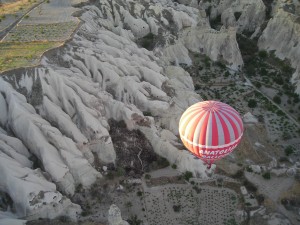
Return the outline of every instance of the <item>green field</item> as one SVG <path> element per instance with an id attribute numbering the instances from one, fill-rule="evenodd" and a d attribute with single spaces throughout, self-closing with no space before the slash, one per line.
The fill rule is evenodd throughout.
<path id="1" fill-rule="evenodd" d="M 40 57 L 43 53 L 49 49 L 59 46 L 62 42 L 57 42 L 41 41 L 39 42 L 0 42 L 0 72 L 21 67 L 28 66 L 32 66 L 38 63 Z"/>

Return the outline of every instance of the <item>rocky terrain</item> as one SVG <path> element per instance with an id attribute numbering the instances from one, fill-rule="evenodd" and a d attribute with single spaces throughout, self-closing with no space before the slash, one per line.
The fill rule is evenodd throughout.
<path id="1" fill-rule="evenodd" d="M 131 224 L 141 220 L 131 213 L 135 212 L 144 215 L 144 224 L 166 223 L 170 218 L 155 214 L 161 205 L 154 202 L 164 191 L 171 196 L 172 190 L 159 185 L 173 182 L 180 193 L 185 192 L 175 201 L 164 205 L 165 215 L 169 212 L 176 213 L 191 195 L 199 194 L 199 199 L 189 203 L 202 207 L 201 200 L 213 199 L 210 208 L 215 208 L 219 198 L 223 198 L 229 209 L 213 220 L 196 210 L 191 221 L 183 221 L 179 223 L 204 224 L 233 224 L 249 222 L 250 215 L 261 224 L 271 221 L 293 223 L 299 219 L 295 214 L 298 202 L 292 211 L 282 207 L 280 193 L 270 196 L 266 192 L 268 184 L 257 189 L 265 196 L 267 213 L 243 205 L 239 187 L 243 184 L 253 191 L 250 181 L 259 187 L 256 176 L 238 174 L 244 170 L 261 174 L 290 174 L 287 185 L 278 190 L 297 189 L 300 182 L 293 178 L 299 171 L 299 155 L 296 150 L 299 142 L 299 105 L 293 91 L 299 92 L 298 77 L 299 38 L 297 17 L 299 12 L 297 1 L 273 4 L 260 0 L 243 1 L 231 0 L 198 1 L 194 0 L 144 0 L 132 1 L 110 0 L 66 1 L 64 16 L 52 18 L 58 23 L 75 22 L 63 35 L 77 27 L 71 38 L 58 48 L 47 51 L 43 55 L 38 66 L 11 70 L 1 73 L 0 81 L 0 224 L 16 223 L 25 224 L 24 219 L 39 224 L 38 219 L 60 219 L 58 223 L 70 221 L 84 223 L 90 220 L 111 225 Z M 206 165 L 185 150 L 178 137 L 178 122 L 181 115 L 188 106 L 204 99 L 218 99 L 233 105 L 242 115 L 250 111 L 244 119 L 246 126 L 245 137 L 236 152 L 218 164 L 219 171 L 212 177 L 206 172 Z M 292 95 L 295 104 L 273 100 L 281 86 L 267 85 L 257 68 L 251 69 L 249 65 L 253 62 L 263 64 L 266 70 L 287 76 L 283 79 L 290 91 L 282 97 Z M 13 37 L 22 33 L 21 28 L 42 18 L 40 23 L 48 27 L 47 21 L 52 20 L 51 8 L 60 6 L 61 2 L 56 0 L 41 4 L 41 16 L 38 8 L 14 30 L 8 33 L 4 41 L 15 41 Z M 170 165 L 180 174 L 197 177 L 193 184 L 169 171 L 160 179 L 151 178 L 150 172 Z M 54 41 L 57 36 L 41 33 L 34 39 Z M 299 197 L 296 191 L 284 196 L 286 201 Z M 140 202 L 147 208 L 142 209 L 135 198 L 147 194 Z M 234 212 L 238 209 L 249 216 L 239 218 Z M 201 195 L 196 182 L 206 185 Z M 294 156 L 294 160 L 287 158 L 278 163 L 285 154 Z M 272 186 L 279 185 L 282 180 L 273 178 Z M 285 128 L 274 123 L 279 117 Z M 21 42 L 26 43 L 31 37 L 25 35 Z M 282 63 L 283 67 L 276 67 L 273 61 Z M 255 106 L 249 103 L 249 99 L 256 99 Z M 293 151 L 287 154 L 284 149 L 291 147 Z M 291 64 L 281 61 L 277 58 L 290 60 Z M 123 221 L 120 215 L 121 210 L 127 221 Z M 129 186 L 123 179 L 135 183 Z M 294 91 L 290 79 L 297 86 Z M 82 23 L 76 23 L 75 15 Z M 181 214 L 187 216 L 183 208 Z M 76 4 L 77 8 L 70 6 Z"/>
<path id="2" fill-rule="evenodd" d="M 262 33 L 258 41 L 258 45 L 260 49 L 265 49 L 268 51 L 274 51 L 277 56 L 282 59 L 286 59 L 290 61 L 291 65 L 296 69 L 290 81 L 296 85 L 296 93 L 300 94 L 299 71 L 299 67 L 298 63 L 300 58 L 299 38 L 300 26 L 299 20 L 300 12 L 299 8 L 300 6 L 299 1 L 285 1 L 283 0 L 278 2 L 273 12 L 273 17 L 269 21 L 266 28 Z"/>

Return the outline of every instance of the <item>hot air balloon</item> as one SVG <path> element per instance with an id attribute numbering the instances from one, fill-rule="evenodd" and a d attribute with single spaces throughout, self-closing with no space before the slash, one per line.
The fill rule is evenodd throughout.
<path id="1" fill-rule="evenodd" d="M 241 140 L 243 133 L 243 125 L 242 120 L 238 112 L 230 106 L 224 103 L 216 101 L 203 101 L 190 106 L 182 115 L 179 122 L 179 132 L 182 142 L 189 151 L 202 160 L 207 163 L 209 169 L 214 161 L 221 159 L 232 152 L 237 146 Z"/>

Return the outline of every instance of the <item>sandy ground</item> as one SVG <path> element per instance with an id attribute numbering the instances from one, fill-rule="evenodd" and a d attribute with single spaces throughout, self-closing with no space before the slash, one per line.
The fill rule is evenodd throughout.
<path id="1" fill-rule="evenodd" d="M 173 176 L 177 176 L 181 174 L 178 170 L 174 169 L 172 169 L 171 167 L 167 167 L 165 168 L 153 171 L 149 173 L 153 179 L 154 178 L 166 176 L 168 177 Z"/>
<path id="2" fill-rule="evenodd" d="M 260 175 L 253 173 L 245 172 L 245 174 L 246 178 L 252 182 L 258 187 L 258 191 L 266 196 L 267 196 L 275 202 L 278 202 L 279 199 L 281 194 L 286 191 L 293 185 L 295 181 L 294 178 L 286 177 L 276 177 L 276 175 L 272 175 L 271 179 L 267 180 L 265 179 Z"/>
<path id="3" fill-rule="evenodd" d="M 274 174 L 269 181 L 265 179 L 260 175 L 258 175 L 253 173 L 245 172 L 245 175 L 248 180 L 258 187 L 258 192 L 268 197 L 268 205 L 275 210 L 279 211 L 281 213 L 287 217 L 292 223 L 293 224 L 299 224 L 298 218 L 299 219 L 300 219 L 299 215 L 295 214 L 290 211 L 286 210 L 280 202 L 280 199 L 283 193 L 288 192 L 288 190 L 292 187 L 295 182 L 295 178 L 285 177 L 276 177 Z"/>

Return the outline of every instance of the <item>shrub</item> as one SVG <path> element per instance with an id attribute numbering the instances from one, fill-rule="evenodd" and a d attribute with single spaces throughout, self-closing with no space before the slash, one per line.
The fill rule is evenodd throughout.
<path id="1" fill-rule="evenodd" d="M 59 218 L 60 222 L 64 222 L 63 223 L 71 221 L 70 220 L 70 218 L 66 216 L 60 216 Z"/>
<path id="2" fill-rule="evenodd" d="M 106 179 L 113 180 L 114 179 L 114 175 L 113 172 L 108 172 L 106 176 L 108 178 Z"/>
<path id="3" fill-rule="evenodd" d="M 229 71 L 226 71 L 224 75 L 225 77 L 229 77 L 230 75 Z"/>
<path id="4" fill-rule="evenodd" d="M 179 212 L 181 208 L 181 205 L 173 205 L 173 208 L 174 212 Z"/>
<path id="5" fill-rule="evenodd" d="M 126 173 L 125 169 L 121 167 L 118 167 L 116 172 L 116 176 L 121 177 L 119 176 L 124 176 Z"/>
<path id="6" fill-rule="evenodd" d="M 164 157 L 160 157 L 157 162 L 158 162 L 158 164 L 161 168 L 168 167 L 170 165 L 169 161 L 165 158 Z"/>
<path id="7" fill-rule="evenodd" d="M 172 168 L 175 169 L 177 169 L 177 165 L 176 164 L 172 164 Z"/>
<path id="8" fill-rule="evenodd" d="M 253 184 L 247 180 L 246 179 L 243 183 L 247 190 L 251 192 L 256 192 L 257 191 L 257 187 Z"/>
<path id="9" fill-rule="evenodd" d="M 184 174 L 184 179 L 188 181 L 189 181 L 189 179 L 193 177 L 193 176 L 192 172 L 188 171 L 187 170 Z"/>
<path id="10" fill-rule="evenodd" d="M 270 172 L 266 172 L 262 175 L 264 179 L 270 179 L 271 177 L 271 176 Z"/>
<path id="11" fill-rule="evenodd" d="M 273 97 L 273 101 L 278 104 L 281 104 L 281 100 L 280 96 L 277 95 Z"/>
<path id="12" fill-rule="evenodd" d="M 82 217 L 88 216 L 90 213 L 90 211 L 86 210 L 87 211 L 82 211 L 81 214 Z"/>
<path id="13" fill-rule="evenodd" d="M 145 174 L 145 179 L 148 179 L 148 181 L 151 177 L 151 175 L 149 174 Z"/>
<path id="14" fill-rule="evenodd" d="M 294 148 L 291 146 L 287 146 L 289 147 L 286 147 L 284 151 L 285 151 L 285 155 L 288 156 L 294 153 Z"/>
<path id="15" fill-rule="evenodd" d="M 260 50 L 258 54 L 260 58 L 266 58 L 268 55 L 267 51 L 263 50 L 261 50 L 261 52 Z"/>
<path id="16" fill-rule="evenodd" d="M 143 112 L 144 116 L 152 116 L 152 113 L 149 111 L 145 111 L 147 112 Z"/>
<path id="17" fill-rule="evenodd" d="M 251 167 L 248 167 L 246 168 L 247 172 L 253 172 L 253 171 Z"/>
<path id="18" fill-rule="evenodd" d="M 145 36 L 146 37 L 141 38 L 141 46 L 146 49 L 149 50 L 150 50 L 154 47 L 154 43 L 155 35 L 154 35 L 151 33 L 150 33 Z"/>
<path id="19" fill-rule="evenodd" d="M 258 88 L 260 88 L 262 86 L 260 82 L 255 81 L 255 82 L 252 83 Z"/>
<path id="20" fill-rule="evenodd" d="M 127 222 L 131 225 L 138 225 L 142 224 L 143 221 L 137 218 L 137 215 L 131 215 Z"/>
<path id="21" fill-rule="evenodd" d="M 238 170 L 233 176 L 232 174 L 232 178 L 237 179 L 239 179 L 243 177 L 244 175 L 244 174 L 243 170 Z"/>
<path id="22" fill-rule="evenodd" d="M 235 12 L 234 14 L 236 21 L 239 19 L 242 13 L 240 12 Z"/>
<path id="23" fill-rule="evenodd" d="M 248 102 L 248 107 L 253 108 L 254 108 L 258 105 L 257 104 L 256 100 L 252 99 L 251 98 Z"/>
<path id="24" fill-rule="evenodd" d="M 210 24 L 213 29 L 215 29 L 219 26 L 222 25 L 221 20 L 221 15 L 219 15 L 214 19 L 210 20 Z"/>
<path id="25" fill-rule="evenodd" d="M 257 197 L 257 200 L 259 204 L 262 204 L 263 203 L 265 198 L 263 194 L 259 194 Z"/>
<path id="26" fill-rule="evenodd" d="M 201 85 L 197 84 L 195 84 L 194 88 L 195 86 L 195 90 L 197 90 L 201 89 Z"/>

